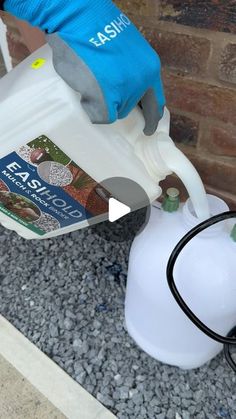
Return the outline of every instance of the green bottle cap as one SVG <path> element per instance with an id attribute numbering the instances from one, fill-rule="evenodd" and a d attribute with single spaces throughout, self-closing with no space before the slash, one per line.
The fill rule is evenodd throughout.
<path id="1" fill-rule="evenodd" d="M 232 240 L 236 242 L 236 224 L 235 224 L 231 232 L 231 238 L 234 239 Z"/>
<path id="2" fill-rule="evenodd" d="M 163 210 L 169 212 L 174 212 L 178 210 L 180 203 L 180 199 L 179 197 L 180 193 L 178 189 L 173 187 L 168 189 L 167 188 L 166 194 L 163 201 L 162 206 Z"/>

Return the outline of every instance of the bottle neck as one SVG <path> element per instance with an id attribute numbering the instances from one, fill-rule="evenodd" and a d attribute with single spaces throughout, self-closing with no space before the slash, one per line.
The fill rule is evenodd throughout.
<path id="1" fill-rule="evenodd" d="M 156 133 L 150 137 L 146 137 L 144 141 L 143 136 L 141 136 L 138 140 L 135 147 L 135 151 L 137 155 L 142 161 L 144 163 L 145 167 L 149 174 L 155 182 L 158 182 L 165 179 L 167 175 L 169 175 L 173 173 L 171 169 L 167 165 L 161 155 L 158 144 L 160 140 L 161 134 Z M 171 139 L 169 140 L 174 144 Z"/>
<path id="2" fill-rule="evenodd" d="M 199 224 L 200 221 L 195 212 L 194 207 L 190 198 L 189 198 L 184 205 L 182 211 L 184 223 L 189 230 Z M 210 216 L 213 216 L 229 210 L 229 208 L 225 202 L 221 199 L 213 195 L 208 194 L 206 195 L 208 203 L 210 212 Z M 217 234 L 223 230 L 225 226 L 225 221 L 217 224 L 213 225 L 199 234 L 201 236 L 209 237 Z"/>

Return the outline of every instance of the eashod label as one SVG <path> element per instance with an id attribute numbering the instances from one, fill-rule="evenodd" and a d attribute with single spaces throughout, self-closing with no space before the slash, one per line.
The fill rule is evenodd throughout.
<path id="1" fill-rule="evenodd" d="M 88 41 L 93 44 L 97 47 L 99 47 L 111 41 L 118 36 L 129 26 L 130 26 L 131 22 L 128 18 L 128 17 L 121 13 L 118 17 L 105 26 L 102 31 L 97 33 L 96 36 L 93 37 Z"/>

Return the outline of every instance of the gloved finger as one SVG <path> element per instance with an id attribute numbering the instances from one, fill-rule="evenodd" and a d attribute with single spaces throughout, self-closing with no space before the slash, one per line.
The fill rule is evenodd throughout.
<path id="1" fill-rule="evenodd" d="M 145 121 L 145 125 L 144 132 L 145 135 L 149 136 L 154 134 L 157 128 L 159 122 L 163 115 L 165 103 L 165 100 L 163 92 L 162 86 L 157 86 L 147 90 L 147 91 L 141 100 L 141 104 Z"/>
<path id="2" fill-rule="evenodd" d="M 81 94 L 81 104 L 83 108 L 88 115 L 92 123 L 103 124 L 111 122 L 108 109 L 104 97 L 103 93 L 95 77 L 92 72 L 83 60 L 56 34 L 47 35 L 47 40 L 52 49 L 53 55 L 53 62 L 55 70 L 66 83 L 74 90 Z M 113 119 L 117 119 L 115 115 Z"/>

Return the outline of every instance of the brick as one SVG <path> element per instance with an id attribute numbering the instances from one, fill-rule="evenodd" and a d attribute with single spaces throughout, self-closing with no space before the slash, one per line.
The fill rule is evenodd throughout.
<path id="1" fill-rule="evenodd" d="M 15 17 L 7 13 L 2 12 L 1 11 L 0 16 L 7 27 L 7 39 L 9 51 L 12 61 L 13 67 L 29 55 L 29 51 L 25 45 L 22 37 L 17 27 L 17 21 Z"/>
<path id="2" fill-rule="evenodd" d="M 44 34 L 36 28 L 29 25 L 26 22 L 18 20 L 13 16 L 6 13 L 2 13 L 1 15 L 3 18 L 4 22 L 7 26 L 7 38 L 10 55 L 12 58 L 12 62 L 14 66 L 16 65 L 29 55 L 32 52 L 42 46 L 46 42 Z"/>
<path id="3" fill-rule="evenodd" d="M 231 43 L 226 46 L 222 52 L 222 53 L 219 65 L 219 76 L 220 80 L 221 80 L 236 84 L 236 43 Z"/>
<path id="4" fill-rule="evenodd" d="M 40 29 L 31 26 L 25 22 L 20 20 L 16 20 L 17 29 L 19 32 L 22 38 L 23 43 L 25 44 L 30 52 L 32 52 L 39 48 L 46 43 L 46 41 L 44 33 L 39 30 Z"/>
<path id="5" fill-rule="evenodd" d="M 236 211 L 236 195 L 233 195 L 224 191 L 223 191 L 209 187 L 211 186 L 206 186 L 206 189 L 207 193 L 214 195 L 220 198 L 224 201 L 226 202 L 229 207 L 230 210 Z"/>
<path id="6" fill-rule="evenodd" d="M 12 57 L 13 61 L 13 65 L 15 65 L 17 64 L 27 57 L 30 53 L 27 47 L 21 42 L 19 42 L 15 36 L 13 36 L 11 32 L 7 31 L 7 39 L 10 56 Z"/>
<path id="7" fill-rule="evenodd" d="M 211 44 L 209 40 L 199 37 L 189 35 L 179 34 L 172 32 L 159 31 L 158 29 L 143 28 L 142 32 L 158 53 L 162 61 L 162 65 L 167 66 L 172 69 L 195 75 L 203 75 L 206 71 L 207 65 L 211 50 Z M 183 51 L 187 51 L 186 55 Z"/>
<path id="8" fill-rule="evenodd" d="M 200 143 L 201 148 L 210 152 L 217 155 L 227 156 L 232 157 L 236 157 L 236 127 L 229 125 L 220 126 L 215 124 L 207 128 L 207 129 L 203 134 Z"/>
<path id="9" fill-rule="evenodd" d="M 204 117 L 211 117 L 227 123 L 229 122 L 236 125 L 236 93 L 235 89 L 214 86 L 188 79 L 184 77 L 172 75 L 165 73 L 163 78 L 164 82 L 167 101 L 167 105 L 183 111 L 195 113 Z"/>
<path id="10" fill-rule="evenodd" d="M 188 117 L 172 113 L 171 116 L 171 127 L 170 134 L 171 138 L 176 142 L 174 143 L 179 143 L 191 146 L 195 146 L 197 144 L 199 127 L 199 122 L 195 121 Z"/>
<path id="11" fill-rule="evenodd" d="M 205 185 L 208 185 L 209 187 L 229 193 L 236 196 L 236 159 L 227 157 L 218 157 L 207 153 L 203 154 L 197 153 L 190 147 L 181 147 L 185 154 L 186 154 L 198 171 Z"/>
<path id="12" fill-rule="evenodd" d="M 9 24 L 9 25 L 13 22 L 15 22 L 15 17 L 11 15 L 8 13 L 1 11 L 0 12 L 0 17 L 2 20 L 4 24 Z"/>
<path id="13" fill-rule="evenodd" d="M 147 0 L 129 0 L 131 1 L 123 0 L 115 0 L 116 5 L 125 13 L 129 14 L 133 14 L 141 16 L 144 15 L 149 15 L 149 1 Z"/>
<path id="14" fill-rule="evenodd" d="M 236 33 L 236 13 L 235 0 L 227 0 L 223 1 L 215 0 L 164 0 L 160 0 L 160 11 L 162 20 L 169 21 L 189 26 L 208 29 L 218 31 Z"/>
<path id="15" fill-rule="evenodd" d="M 17 21 L 15 17 L 9 14 L 4 12 L 0 12 L 0 16 L 2 20 L 7 27 L 7 28 L 8 33 L 11 33 L 12 38 L 13 38 L 20 42 L 23 42 L 23 40 L 20 33 L 18 28 L 17 27 Z"/>

